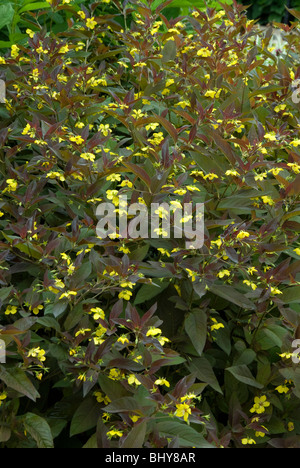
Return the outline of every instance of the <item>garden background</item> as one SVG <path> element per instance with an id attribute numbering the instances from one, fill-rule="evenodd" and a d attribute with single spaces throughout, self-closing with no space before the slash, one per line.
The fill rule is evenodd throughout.
<path id="1" fill-rule="evenodd" d="M 7 2 L 0 0 L 0 76 L 6 83 L 6 98 L 0 105 L 0 336 L 2 349 L 0 369 L 0 446 L 9 448 L 300 448 L 300 369 L 297 351 L 300 337 L 300 199 L 299 35 L 300 1 L 289 2 L 288 17 L 283 2 L 257 1 L 247 10 L 238 2 L 168 1 L 135 1 L 19 0 Z M 121 238 L 118 232 L 108 238 L 97 237 L 97 205 L 109 201 L 120 214 L 119 195 L 126 195 L 131 203 L 167 202 L 175 213 L 185 203 L 205 203 L 204 245 L 199 249 L 187 250 L 183 239 L 172 238 L 140 239 Z M 273 44 L 274 29 L 280 30 L 280 47 Z"/>

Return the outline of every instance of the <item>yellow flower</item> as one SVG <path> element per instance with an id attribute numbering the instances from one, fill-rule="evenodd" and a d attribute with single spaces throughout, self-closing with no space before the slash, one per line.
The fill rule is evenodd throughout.
<path id="1" fill-rule="evenodd" d="M 103 403 L 102 402 L 106 405 L 107 405 L 111 402 L 110 398 L 106 395 L 102 394 L 103 393 L 99 391 L 97 392 L 98 391 L 94 392 L 94 397 L 95 395 L 97 400 L 99 403 Z"/>
<path id="2" fill-rule="evenodd" d="M 44 306 L 43 305 L 39 305 L 32 310 L 32 311 L 34 315 L 38 315 L 40 311 L 44 309 Z"/>
<path id="3" fill-rule="evenodd" d="M 25 126 L 25 127 L 22 132 L 22 135 L 28 135 L 32 138 L 36 137 L 35 136 L 35 129 L 31 127 L 29 123 Z"/>
<path id="4" fill-rule="evenodd" d="M 128 377 L 127 381 L 129 385 L 131 385 L 135 384 L 139 386 L 140 384 L 141 386 L 141 382 L 136 378 L 134 374 L 130 374 Z"/>
<path id="5" fill-rule="evenodd" d="M 138 421 L 140 418 L 140 416 L 136 415 L 132 415 L 134 416 L 130 416 L 130 419 L 134 422 Z"/>
<path id="6" fill-rule="evenodd" d="M 110 128 L 109 124 L 100 124 L 99 127 L 99 132 L 100 130 L 102 134 L 103 133 L 104 136 L 108 136 L 110 129 Z"/>
<path id="7" fill-rule="evenodd" d="M 97 22 L 96 22 L 94 17 L 90 18 L 89 17 L 86 21 L 86 24 L 87 28 L 92 29 L 94 29 L 97 24 Z"/>
<path id="8" fill-rule="evenodd" d="M 41 45 L 40 47 L 36 49 L 36 52 L 39 54 L 43 54 L 41 53 L 48 54 L 48 50 L 43 49 L 43 48 Z"/>
<path id="9" fill-rule="evenodd" d="M 196 272 L 187 268 L 184 270 L 186 270 L 189 276 L 189 279 L 190 277 L 193 283 L 196 280 L 197 274 Z"/>
<path id="10" fill-rule="evenodd" d="M 61 280 L 57 279 L 56 278 L 55 282 L 54 287 L 50 286 L 49 289 L 52 292 L 56 294 L 60 292 L 60 290 L 56 288 L 64 289 L 62 288 L 65 288 L 65 286 L 63 282 Z"/>
<path id="11" fill-rule="evenodd" d="M 77 379 L 84 382 L 86 381 L 86 377 L 85 373 L 82 373 L 78 375 Z"/>
<path id="12" fill-rule="evenodd" d="M 206 97 L 213 98 L 211 99 L 215 98 L 219 98 L 221 91 L 221 89 L 217 90 L 218 91 L 214 90 L 207 90 L 205 94 L 203 95 Z"/>
<path id="13" fill-rule="evenodd" d="M 252 444 L 256 444 L 255 440 L 249 437 L 245 437 L 247 438 L 243 438 L 241 441 L 243 445 Z"/>
<path id="14" fill-rule="evenodd" d="M 69 52 L 69 47 L 66 43 L 66 45 L 64 45 L 60 48 L 59 52 L 60 54 L 64 54 Z"/>
<path id="15" fill-rule="evenodd" d="M 83 143 L 84 141 L 84 139 L 79 135 L 75 136 L 70 137 L 70 141 L 73 142 L 74 142 L 79 145 Z"/>
<path id="16" fill-rule="evenodd" d="M 86 329 L 80 328 L 82 329 L 80 329 L 75 333 L 75 337 L 78 337 L 80 335 L 84 335 L 92 330 L 88 328 Z"/>
<path id="17" fill-rule="evenodd" d="M 254 404 L 252 408 L 250 410 L 251 413 L 255 412 L 258 414 L 265 412 L 265 408 L 269 406 L 270 406 L 270 402 L 267 401 L 266 395 L 262 395 L 261 397 L 257 397 L 257 395 L 254 399 Z"/>
<path id="18" fill-rule="evenodd" d="M 287 429 L 288 427 L 288 431 L 293 431 L 294 429 L 294 423 L 292 422 L 288 422 Z"/>
<path id="19" fill-rule="evenodd" d="M 151 130 L 155 130 L 159 125 L 159 123 L 151 123 L 147 125 L 146 124 L 145 128 L 147 131 Z"/>
<path id="20" fill-rule="evenodd" d="M 86 17 L 85 13 L 81 10 L 77 12 L 80 17 L 84 20 Z"/>
<path id="21" fill-rule="evenodd" d="M 99 318 L 103 320 L 105 319 L 105 312 L 99 307 L 94 308 L 90 309 L 90 313 L 93 313 L 93 316 L 94 320 L 98 320 Z"/>
<path id="22" fill-rule="evenodd" d="M 227 170 L 225 173 L 225 175 L 230 176 L 230 175 L 233 176 L 239 176 L 239 175 L 238 171 L 234 170 Z"/>
<path id="23" fill-rule="evenodd" d="M 263 202 L 263 203 L 267 204 L 271 206 L 273 206 L 275 203 L 273 199 L 272 201 L 272 198 L 268 196 L 263 196 L 261 197 Z"/>
<path id="24" fill-rule="evenodd" d="M 248 280 L 244 280 L 243 283 L 252 288 L 252 290 L 253 290 L 257 289 L 257 285 L 254 283 Z"/>
<path id="25" fill-rule="evenodd" d="M 132 295 L 132 292 L 128 290 L 123 290 L 125 291 L 121 291 L 118 296 L 119 298 L 120 299 L 124 299 L 129 301 Z"/>
<path id="26" fill-rule="evenodd" d="M 264 173 L 258 174 L 257 173 L 254 177 L 255 181 L 262 181 L 267 177 L 267 173 L 265 171 Z"/>
<path id="27" fill-rule="evenodd" d="M 161 329 L 153 327 L 150 327 L 146 334 L 146 336 L 155 336 L 162 333 Z"/>
<path id="28" fill-rule="evenodd" d="M 130 342 L 127 337 L 127 336 L 123 334 L 123 335 L 120 336 L 117 340 L 117 342 L 122 342 L 120 343 L 125 344 L 130 343 Z"/>
<path id="29" fill-rule="evenodd" d="M 163 141 L 164 137 L 163 132 L 159 132 L 157 133 L 153 133 L 152 138 L 149 138 L 148 141 L 152 144 L 157 146 Z"/>
<path id="30" fill-rule="evenodd" d="M 225 276 L 230 276 L 230 271 L 225 269 L 223 271 L 222 269 L 219 273 L 218 271 L 217 277 L 222 278 Z"/>
<path id="31" fill-rule="evenodd" d="M 197 51 L 197 56 L 204 57 L 208 57 L 212 55 L 212 51 L 207 48 L 209 47 L 204 47 L 206 48 L 202 48 Z"/>
<path id="32" fill-rule="evenodd" d="M 132 182 L 128 180 L 123 180 L 120 185 L 120 187 L 126 187 L 126 186 L 130 188 L 134 187 L 133 186 Z"/>
<path id="33" fill-rule="evenodd" d="M 214 173 L 209 173 L 203 176 L 203 177 L 205 180 L 208 179 L 212 181 L 213 179 L 218 178 L 218 175 Z"/>
<path id="34" fill-rule="evenodd" d="M 9 305 L 9 307 L 8 305 L 5 311 L 5 315 L 11 315 L 9 314 L 13 315 L 16 314 L 18 309 L 16 308 L 18 307 L 14 306 Z"/>
<path id="35" fill-rule="evenodd" d="M 295 250 L 294 248 L 294 251 L 296 254 L 300 256 L 300 248 L 296 248 Z"/>
<path id="36" fill-rule="evenodd" d="M 44 361 L 46 360 L 45 353 L 46 353 L 45 350 L 44 350 L 39 347 L 35 348 L 33 348 L 28 351 L 27 356 L 30 357 L 37 357 L 39 361 L 43 362 Z"/>
<path id="37" fill-rule="evenodd" d="M 11 57 L 13 58 L 17 58 L 19 54 L 20 49 L 19 48 L 17 45 L 12 45 L 11 48 Z"/>
<path id="38" fill-rule="evenodd" d="M 278 294 L 282 294 L 284 293 L 277 288 L 273 287 L 271 287 L 271 294 L 278 295 Z"/>
<path id="39" fill-rule="evenodd" d="M 211 319 L 213 323 L 213 325 L 211 325 L 211 331 L 217 330 L 221 328 L 224 328 L 224 325 L 222 323 L 218 322 L 217 321 L 214 317 L 211 317 Z"/>
<path id="40" fill-rule="evenodd" d="M 246 238 L 250 236 L 250 234 L 246 231 L 241 230 L 237 235 L 237 239 L 241 240 L 242 239 Z"/>
<path id="41" fill-rule="evenodd" d="M 269 133 L 267 133 L 264 135 L 265 139 L 269 140 L 270 141 L 276 141 L 276 133 L 273 131 Z"/>
<path id="42" fill-rule="evenodd" d="M 115 430 L 114 429 L 107 432 L 107 434 L 108 438 L 110 439 L 114 437 L 122 437 L 123 433 L 121 432 L 123 431 Z"/>
<path id="43" fill-rule="evenodd" d="M 294 356 L 296 357 L 297 355 L 294 353 L 288 353 L 284 352 L 284 353 L 279 354 L 280 357 L 288 359 Z"/>
<path id="44" fill-rule="evenodd" d="M 286 106 L 286 104 L 279 104 L 281 105 L 277 105 L 274 109 L 275 112 L 278 113 L 283 110 L 285 110 Z"/>
<path id="45" fill-rule="evenodd" d="M 171 341 L 167 338 L 162 336 L 158 336 L 157 339 L 161 345 L 161 346 L 165 346 L 163 345 L 167 342 L 169 342 Z"/>
<path id="46" fill-rule="evenodd" d="M 161 378 L 157 379 L 154 383 L 157 385 L 165 385 L 166 387 L 170 387 L 170 383 L 165 379 L 164 378 Z"/>
<path id="47" fill-rule="evenodd" d="M 61 181 L 65 181 L 65 179 L 64 175 L 58 172 L 53 171 L 49 172 L 46 176 L 48 178 L 52 179 L 56 179 L 56 178 L 60 180 Z"/>
<path id="48" fill-rule="evenodd" d="M 166 249 L 162 248 L 158 248 L 156 249 L 162 253 L 162 254 L 167 256 L 170 257 L 170 254 Z"/>
<path id="49" fill-rule="evenodd" d="M 2 403 L 7 397 L 7 396 L 6 392 L 2 392 L 1 394 L 0 392 L 0 407 Z"/>
<path id="50" fill-rule="evenodd" d="M 184 189 L 176 189 L 175 191 L 174 189 L 174 194 L 181 195 L 185 195 L 187 191 Z"/>
<path id="51" fill-rule="evenodd" d="M 6 64 L 6 62 L 5 58 L 4 58 L 0 56 L 0 65 Z"/>
<path id="52" fill-rule="evenodd" d="M 108 181 L 112 181 L 112 182 L 116 181 L 120 182 L 122 177 L 121 176 L 120 174 L 114 173 L 106 177 L 107 182 Z"/>
<path id="53" fill-rule="evenodd" d="M 300 172 L 300 165 L 299 165 L 296 163 L 287 163 L 287 167 L 288 166 L 292 169 L 294 173 L 299 174 Z"/>
<path id="54" fill-rule="evenodd" d="M 258 271 L 257 270 L 255 267 L 249 267 L 247 270 L 248 273 L 252 275 L 253 274 Z"/>
<path id="55" fill-rule="evenodd" d="M 95 160 L 95 155 L 91 153 L 82 153 L 80 156 L 81 158 L 86 160 L 89 161 L 94 162 Z"/>
<path id="56" fill-rule="evenodd" d="M 95 331 L 95 333 L 96 337 L 100 338 L 106 333 L 107 329 L 107 328 L 104 327 L 100 324 Z"/>
<path id="57" fill-rule="evenodd" d="M 108 377 L 113 380 L 118 380 L 122 379 L 122 374 L 120 370 L 115 368 L 111 368 L 113 369 L 110 369 L 109 375 Z"/>
<path id="58" fill-rule="evenodd" d="M 179 417 L 183 417 L 184 421 L 187 422 L 188 422 L 188 418 L 191 413 L 191 409 L 189 405 L 187 403 L 183 403 L 181 404 L 177 404 L 176 406 L 177 410 L 175 412 L 175 416 Z"/>
<path id="59" fill-rule="evenodd" d="M 75 125 L 76 128 L 80 128 L 80 129 L 85 127 L 85 124 L 82 122 L 77 122 Z"/>
<path id="60" fill-rule="evenodd" d="M 261 431 L 256 431 L 255 434 L 256 437 L 265 437 L 266 433 Z M 261 426 L 261 427 L 267 431 L 267 428 L 265 426 Z"/>
<path id="61" fill-rule="evenodd" d="M 290 390 L 289 389 L 286 385 L 280 385 L 278 386 L 274 389 L 278 391 L 278 393 L 286 393 Z"/>
<path id="62" fill-rule="evenodd" d="M 6 191 L 11 192 L 13 192 L 17 190 L 18 185 L 16 180 L 14 179 L 8 179 L 6 180 L 7 186 L 4 190 L 3 193 Z"/>
<path id="63" fill-rule="evenodd" d="M 159 236 L 167 237 L 168 235 L 168 234 L 167 230 L 166 230 L 162 228 L 156 228 L 155 230 L 154 228 L 154 233 Z"/>
<path id="64" fill-rule="evenodd" d="M 118 248 L 118 250 L 124 253 L 125 254 L 126 254 L 130 253 L 130 249 L 129 248 L 125 246 L 122 246 Z"/>
<path id="65" fill-rule="evenodd" d="M 77 294 L 77 292 L 75 291 L 69 291 L 64 293 L 60 296 L 59 300 L 60 299 L 67 298 L 69 299 L 72 296 L 76 296 Z"/>

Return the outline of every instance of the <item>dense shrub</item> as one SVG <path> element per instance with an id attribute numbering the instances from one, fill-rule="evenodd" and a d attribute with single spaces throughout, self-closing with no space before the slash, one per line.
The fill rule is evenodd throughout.
<path id="1" fill-rule="evenodd" d="M 268 50 L 269 34 L 257 41 L 255 25 L 248 20 L 241 5 L 225 6 L 223 11 L 193 9 L 190 15 L 168 20 L 161 12 L 164 6 L 154 7 L 150 3 L 95 2 L 87 8 L 68 1 L 52 0 L 52 14 L 66 14 L 68 29 L 58 32 L 41 25 L 48 10 L 28 13 L 27 37 L 1 56 L 0 67 L 7 84 L 7 102 L 0 106 L 1 183 L 0 216 L 0 336 L 6 347 L 6 362 L 0 366 L 0 438 L 3 448 L 33 447 L 300 447 L 300 370 L 292 340 L 299 337 L 300 208 L 299 107 L 293 81 L 299 77 L 299 31 L 296 23 L 289 29 L 285 57 L 278 57 Z M 112 202 L 120 210 L 118 195 L 125 194 L 130 202 L 165 202 L 176 208 L 189 201 L 205 203 L 205 232 L 203 248 L 187 250 L 183 239 L 170 238 L 126 239 L 117 234 L 104 239 L 97 236 L 97 205 L 102 201 Z"/>

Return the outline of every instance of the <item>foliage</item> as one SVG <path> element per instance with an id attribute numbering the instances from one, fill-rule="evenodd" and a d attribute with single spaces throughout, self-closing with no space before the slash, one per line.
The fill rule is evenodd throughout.
<path id="1" fill-rule="evenodd" d="M 290 8 L 298 10 L 300 9 L 300 0 L 257 0 L 253 1 L 241 0 L 242 4 L 249 6 L 248 13 L 249 19 L 253 19 L 258 20 L 261 24 L 266 24 L 274 22 L 284 22 L 286 23 L 293 20 L 293 17 L 288 13 L 287 8 Z"/>
<path id="2" fill-rule="evenodd" d="M 51 15 L 65 12 L 68 27 L 56 32 L 41 22 L 49 10 L 26 11 L 21 20 L 31 22 L 23 39 L 4 53 L 0 60 L 1 73 L 6 76 L 7 100 L 0 107 L 0 182 L 2 193 L 0 201 L 0 337 L 6 344 L 6 362 L 0 366 L 0 439 L 3 448 L 103 447 L 121 448 L 144 447 L 300 447 L 300 366 L 294 363 L 292 341 L 299 336 L 300 209 L 299 112 L 292 83 L 299 75 L 299 34 L 296 21 L 287 31 L 287 45 L 283 57 L 276 57 L 268 48 L 270 37 L 267 32 L 256 46 L 256 28 L 238 4 L 204 12 L 196 8 L 187 16 L 168 20 L 161 12 L 168 4 L 153 8 L 147 3 L 96 2 L 80 9 L 75 2 L 52 0 Z M 205 203 L 205 237 L 202 249 L 186 250 L 184 239 L 125 239 L 117 235 L 102 239 L 96 235 L 98 202 L 111 201 L 118 210 L 119 194 L 126 194 L 130 202 L 182 204 L 193 201 Z"/>

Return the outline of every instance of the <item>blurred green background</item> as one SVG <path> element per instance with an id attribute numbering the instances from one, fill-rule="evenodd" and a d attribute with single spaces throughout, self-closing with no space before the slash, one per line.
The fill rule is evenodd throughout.
<path id="1" fill-rule="evenodd" d="M 13 44 L 17 44 L 27 39 L 26 30 L 31 28 L 31 20 L 30 16 L 42 11 L 46 12 L 39 17 L 40 26 L 45 26 L 49 32 L 49 27 L 54 33 L 68 29 L 67 19 L 72 17 L 72 11 L 63 10 L 59 11 L 54 11 L 51 7 L 51 0 L 0 0 L 0 49 L 5 49 L 9 47 Z M 286 6 L 291 9 L 296 9 L 300 11 L 300 0 L 253 0 L 253 2 L 246 0 L 238 0 L 238 2 L 249 6 L 247 12 L 249 19 L 254 19 L 259 21 L 263 25 L 273 22 L 282 22 L 286 23 L 294 19 L 287 11 Z M 187 14 L 195 7 L 206 10 L 206 6 L 219 10 L 223 8 L 221 4 L 232 4 L 232 0 L 224 0 L 220 2 L 213 0 L 174 0 L 162 11 L 168 19 Z M 135 3 L 135 1 L 121 0 L 113 0 L 109 3 L 99 1 L 96 13 L 101 15 L 101 11 L 110 11 L 115 14 L 117 10 L 122 11 L 123 7 L 130 8 L 130 3 Z M 87 8 L 95 1 L 91 0 L 60 0 L 66 8 L 76 5 L 79 10 L 84 4 Z M 165 0 L 155 0 L 152 6 L 153 9 L 161 4 Z"/>

